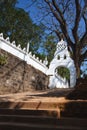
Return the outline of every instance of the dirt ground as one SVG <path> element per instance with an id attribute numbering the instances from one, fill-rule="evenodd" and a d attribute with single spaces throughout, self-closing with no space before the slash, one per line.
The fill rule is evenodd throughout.
<path id="1" fill-rule="evenodd" d="M 74 89 L 65 89 L 63 88 L 59 89 L 55 89 L 39 90 L 35 90 L 31 89 L 30 91 L 18 93 L 12 93 L 4 94 L 0 95 L 0 101 L 31 101 L 29 100 L 33 101 L 42 100 L 40 101 L 51 102 L 49 101 L 54 102 L 59 101 L 63 102 L 61 101 L 72 100 L 87 100 L 87 79 L 82 80 L 81 78 L 77 83 L 77 84 Z"/>
<path id="2" fill-rule="evenodd" d="M 67 100 L 65 99 L 66 95 L 68 95 L 71 91 L 72 93 L 73 89 L 53 89 L 55 90 L 51 89 L 53 90 L 48 90 L 44 91 L 46 90 L 41 91 L 37 91 L 33 90 L 27 92 L 17 93 L 10 94 L 0 95 L 0 101 L 31 101 L 29 100 L 34 101 L 40 101 L 41 100 L 42 101 L 48 102 L 52 101 L 50 102 L 55 102 L 59 100 L 59 102 L 62 98 L 62 102 L 63 101 Z"/>
<path id="3" fill-rule="evenodd" d="M 87 100 L 87 78 L 83 79 L 82 80 L 81 78 L 77 80 L 77 83 L 74 90 L 68 94 L 66 98 L 71 100 L 75 100 L 79 99 L 83 100 Z"/>

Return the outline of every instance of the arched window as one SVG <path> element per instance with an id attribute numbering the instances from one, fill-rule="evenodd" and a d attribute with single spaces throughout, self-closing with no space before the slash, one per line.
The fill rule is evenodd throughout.
<path id="1" fill-rule="evenodd" d="M 64 55 L 64 59 L 66 59 L 66 55 Z"/>
<path id="2" fill-rule="evenodd" d="M 60 55 L 58 55 L 57 59 L 60 60 Z"/>

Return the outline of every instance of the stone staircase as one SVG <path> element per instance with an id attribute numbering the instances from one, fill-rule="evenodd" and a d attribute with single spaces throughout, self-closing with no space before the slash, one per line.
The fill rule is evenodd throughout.
<path id="1" fill-rule="evenodd" d="M 65 117 L 61 117 L 60 119 L 60 114 L 58 110 L 56 109 L 48 109 L 46 110 L 42 109 L 38 110 L 32 109 L 24 109 L 26 108 L 20 109 L 16 109 L 4 108 L 0 108 L 0 130 L 87 130 L 87 118 L 80 118 L 72 117 L 74 118 L 68 117 L 69 118 Z"/>

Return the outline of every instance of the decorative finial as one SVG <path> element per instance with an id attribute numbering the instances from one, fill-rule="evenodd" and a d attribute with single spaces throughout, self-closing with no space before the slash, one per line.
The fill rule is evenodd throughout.
<path id="1" fill-rule="evenodd" d="M 43 60 L 44 65 L 48 65 L 48 62 L 47 57 L 46 55 L 44 62 Z"/>
<path id="2" fill-rule="evenodd" d="M 61 37 L 61 41 L 65 40 L 64 39 L 64 35 L 62 34 L 59 36 Z"/>
<path id="3" fill-rule="evenodd" d="M 27 53 L 29 53 L 29 49 L 30 43 L 28 41 L 27 46 Z"/>

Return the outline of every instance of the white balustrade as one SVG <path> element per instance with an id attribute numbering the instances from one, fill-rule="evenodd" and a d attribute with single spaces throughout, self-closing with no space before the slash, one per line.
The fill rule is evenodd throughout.
<path id="1" fill-rule="evenodd" d="M 32 52 L 28 52 L 29 50 L 29 44 L 28 42 L 27 48 L 23 48 L 23 50 L 22 50 L 20 45 L 16 46 L 16 44 L 14 40 L 11 44 L 8 36 L 6 39 L 4 39 L 3 34 L 2 32 L 0 35 L 0 48 L 13 55 L 21 59 L 22 60 L 26 61 L 26 63 L 32 66 L 46 74 L 46 72 L 48 68 L 47 69 L 46 65 L 43 64 L 41 60 L 39 62 L 39 58 L 35 58 L 35 55 L 32 56 Z"/>
<path id="2" fill-rule="evenodd" d="M 76 81 L 76 72 L 74 62 L 70 57 L 70 55 L 67 48 L 67 43 L 62 40 L 57 44 L 56 53 L 55 51 L 54 57 L 50 64 L 49 69 L 48 69 L 46 65 L 48 64 L 47 58 L 47 56 L 43 62 L 41 61 L 43 60 L 39 60 L 39 58 L 34 55 L 32 55 L 32 52 L 29 52 L 29 43 L 28 43 L 26 48 L 22 48 L 24 49 L 22 50 L 20 45 L 16 46 L 15 42 L 14 40 L 11 44 L 8 36 L 5 40 L 2 32 L 0 35 L 0 48 L 9 53 L 19 58 L 24 61 L 28 64 L 39 70 L 50 77 L 49 80 L 49 88 L 60 87 L 69 87 L 68 85 L 68 81 L 67 81 L 61 77 L 60 78 L 58 74 L 57 77 L 55 73 L 56 68 L 61 67 L 59 66 L 63 66 L 69 69 L 70 73 L 70 86 L 72 89 L 75 85 Z M 66 59 L 64 59 L 64 55 L 66 55 Z M 58 59 L 58 56 L 60 56 L 60 59 Z"/>

